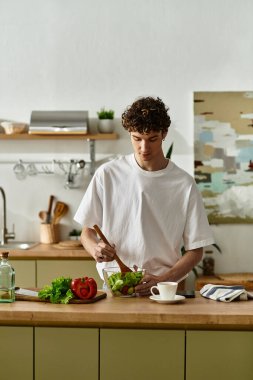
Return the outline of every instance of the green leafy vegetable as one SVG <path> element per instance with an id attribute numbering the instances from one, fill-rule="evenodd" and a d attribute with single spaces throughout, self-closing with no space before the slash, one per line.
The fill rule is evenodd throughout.
<path id="1" fill-rule="evenodd" d="M 70 288 L 72 279 L 70 278 L 59 277 L 59 278 L 54 279 L 51 286 L 47 285 L 40 290 L 38 294 L 39 298 L 43 300 L 50 300 L 50 302 L 55 304 L 58 303 L 67 304 L 74 296 Z"/>
<path id="2" fill-rule="evenodd" d="M 131 272 L 121 273 L 122 272 L 113 273 L 108 279 L 109 284 L 112 291 L 113 292 L 117 295 L 117 294 L 130 295 L 134 293 L 134 288 L 141 280 L 144 274 L 140 271 L 133 272 L 135 271 Z"/>

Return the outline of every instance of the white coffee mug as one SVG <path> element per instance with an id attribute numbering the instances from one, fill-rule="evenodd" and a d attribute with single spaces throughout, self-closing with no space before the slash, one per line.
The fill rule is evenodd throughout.
<path id="1" fill-rule="evenodd" d="M 160 295 L 160 298 L 163 300 L 173 300 L 175 297 L 177 289 L 178 283 L 176 282 L 159 282 L 158 281 L 157 286 L 152 286 L 150 290 L 151 290 L 151 293 L 155 296 L 157 296 L 158 295 L 153 292 L 154 289 L 157 289 Z"/>

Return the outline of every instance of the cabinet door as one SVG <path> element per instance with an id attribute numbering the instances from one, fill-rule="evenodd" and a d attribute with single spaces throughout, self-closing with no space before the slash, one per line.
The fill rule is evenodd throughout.
<path id="1" fill-rule="evenodd" d="M 253 362 L 252 358 L 253 352 L 253 332 L 225 331 L 188 331 L 186 337 L 186 380 L 204 380 L 223 379 L 236 380 L 240 379 L 247 380 L 252 380 L 253 376 Z"/>
<path id="2" fill-rule="evenodd" d="M 24 327 L 0 326 L 0 359 L 1 357 L 0 378 L 2 380 L 9 380 L 13 379 L 26 380 L 33 380 L 33 327 Z"/>
<path id="3" fill-rule="evenodd" d="M 86 379 L 93 380 L 98 380 L 99 367 L 99 330 L 90 328 L 49 328 L 39 327 L 35 329 L 35 379 L 38 380 L 82 380 Z"/>
<path id="4" fill-rule="evenodd" d="M 93 277 L 97 282 L 98 288 L 102 288 L 103 282 L 100 278 L 98 274 L 96 269 L 96 265 L 94 260 L 37 260 L 37 286 L 42 287 L 48 284 L 50 284 L 53 279 L 61 276 L 74 278 L 86 276 Z"/>
<path id="5" fill-rule="evenodd" d="M 101 329 L 100 334 L 100 380 L 127 380 L 132 379 L 145 380 L 149 379 L 184 380 L 184 365 L 185 335 L 185 331 L 155 330 L 115 329 Z"/>
<path id="6" fill-rule="evenodd" d="M 15 270 L 15 282 L 16 286 L 23 287 L 36 287 L 36 261 L 34 260 L 12 260 L 11 258 L 10 262 L 13 267 Z"/>

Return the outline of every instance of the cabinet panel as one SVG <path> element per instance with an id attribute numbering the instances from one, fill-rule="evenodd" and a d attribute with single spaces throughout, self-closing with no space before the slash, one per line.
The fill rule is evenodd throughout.
<path id="1" fill-rule="evenodd" d="M 223 379 L 236 380 L 240 379 L 247 380 L 252 380 L 253 368 L 253 362 L 252 358 L 253 348 L 253 332 L 225 331 L 188 331 L 186 337 L 186 380 L 204 380 Z"/>
<path id="2" fill-rule="evenodd" d="M 140 380 L 155 379 L 164 380 L 162 379 L 184 380 L 184 365 L 185 335 L 185 331 L 155 330 L 115 329 L 101 329 L 100 334 L 100 380 L 123 380 L 136 379 Z"/>
<path id="3" fill-rule="evenodd" d="M 26 380 L 33 380 L 33 327 L 14 327 L 0 326 L 0 356 L 1 360 L 0 377 L 1 380 L 9 380 L 13 379 Z"/>
<path id="4" fill-rule="evenodd" d="M 35 380 L 70 380 L 68 379 L 82 380 L 86 379 L 93 380 L 98 380 L 99 352 L 99 330 L 90 328 L 47 328 L 39 327 L 35 329 Z"/>
<path id="5" fill-rule="evenodd" d="M 36 287 L 36 261 L 34 260 L 14 260 L 10 259 L 11 264 L 15 270 L 15 282 L 16 286 L 23 287 Z"/>
<path id="6" fill-rule="evenodd" d="M 42 287 L 48 284 L 50 284 L 53 279 L 61 276 L 74 278 L 86 276 L 93 277 L 97 282 L 98 288 L 102 288 L 103 282 L 100 278 L 98 274 L 96 269 L 96 265 L 94 260 L 42 260 L 37 262 L 37 286 Z"/>

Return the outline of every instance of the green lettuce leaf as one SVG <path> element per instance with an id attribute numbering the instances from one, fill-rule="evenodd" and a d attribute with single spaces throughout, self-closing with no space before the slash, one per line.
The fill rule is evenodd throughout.
<path id="1" fill-rule="evenodd" d="M 109 284 L 113 292 L 120 291 L 121 291 L 124 286 L 127 286 L 131 289 L 128 294 L 132 294 L 134 290 L 134 288 L 141 280 L 144 274 L 140 271 L 132 271 L 134 272 L 120 273 L 122 272 L 113 273 L 108 279 Z"/>
<path id="2" fill-rule="evenodd" d="M 67 278 L 63 277 L 60 277 L 53 280 L 51 286 L 47 285 L 40 290 L 38 294 L 39 298 L 43 300 L 50 300 L 50 302 L 56 304 L 56 303 L 60 303 L 67 304 L 73 297 L 74 299 L 74 295 L 70 289 L 72 279 L 68 277 Z"/>

